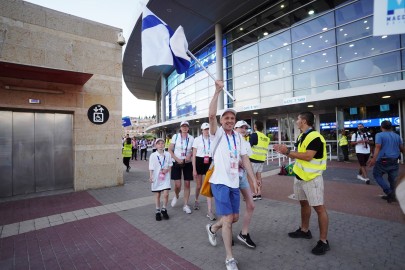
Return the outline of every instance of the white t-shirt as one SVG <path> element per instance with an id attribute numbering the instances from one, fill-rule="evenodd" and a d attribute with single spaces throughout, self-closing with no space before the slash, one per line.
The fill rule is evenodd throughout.
<path id="1" fill-rule="evenodd" d="M 244 140 L 240 134 L 236 132 L 233 132 L 233 135 L 226 135 L 222 127 L 217 129 L 217 130 L 215 135 L 211 135 L 212 145 L 212 152 L 220 137 L 222 138 L 216 150 L 215 155 L 213 158 L 215 166 L 214 171 L 209 181 L 210 183 L 217 184 L 222 184 L 227 186 L 231 188 L 239 188 L 239 161 L 242 155 L 247 155 L 246 147 L 242 147 L 244 144 Z M 231 163 L 234 164 L 236 161 L 236 168 L 232 168 Z M 231 155 L 234 157 L 232 162 Z M 235 158 L 235 149 L 237 153 Z"/>
<path id="2" fill-rule="evenodd" d="M 366 148 L 364 143 L 359 143 L 355 145 L 355 152 L 357 153 L 366 154 L 370 154 L 370 146 L 371 145 L 367 144 L 367 148 Z M 357 134 L 357 140 L 356 139 L 356 134 L 355 132 L 352 136 L 351 140 L 352 142 L 357 141 L 368 140 L 368 139 L 369 138 L 365 132 L 363 135 Z"/>
<path id="3" fill-rule="evenodd" d="M 166 169 L 172 166 L 173 164 L 171 156 L 168 152 L 165 151 L 161 156 L 158 151 L 156 151 L 151 154 L 149 158 L 149 170 L 153 170 L 153 183 L 151 183 L 151 191 L 160 191 L 166 189 L 171 188 L 171 180 L 170 182 L 171 177 L 170 173 L 166 173 L 164 179 L 162 180 L 159 179 L 159 175 L 162 168 Z"/>
<path id="4" fill-rule="evenodd" d="M 179 133 L 175 135 L 174 135 L 171 140 L 171 144 L 175 144 L 174 153 L 177 158 L 181 159 L 185 159 L 187 155 L 188 156 L 191 156 L 192 152 L 192 148 L 194 140 L 194 139 L 191 135 L 187 134 L 187 138 L 183 140 L 181 134 Z"/>
<path id="5" fill-rule="evenodd" d="M 192 147 L 197 149 L 196 156 L 199 157 L 203 157 L 207 156 L 211 157 L 211 150 L 212 144 L 210 138 L 203 138 L 203 136 L 201 135 L 195 138 L 194 139 L 193 145 Z"/>

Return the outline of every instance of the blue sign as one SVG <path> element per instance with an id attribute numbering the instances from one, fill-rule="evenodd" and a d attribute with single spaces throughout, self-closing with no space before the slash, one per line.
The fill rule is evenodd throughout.
<path id="1" fill-rule="evenodd" d="M 378 127 L 380 126 L 382 121 L 387 120 L 391 122 L 393 126 L 398 126 L 400 125 L 400 121 L 399 117 L 390 117 L 386 118 L 376 118 L 372 119 L 356 120 L 344 121 L 344 127 L 347 128 L 357 128 L 357 125 L 361 123 L 362 124 L 366 127 Z M 328 129 L 336 129 L 336 122 L 330 122 L 328 123 L 320 123 L 320 128 L 321 130 Z"/>
<path id="2" fill-rule="evenodd" d="M 122 125 L 123 127 L 132 126 L 132 124 L 130 118 L 131 117 L 125 116 L 127 117 L 122 117 Z"/>

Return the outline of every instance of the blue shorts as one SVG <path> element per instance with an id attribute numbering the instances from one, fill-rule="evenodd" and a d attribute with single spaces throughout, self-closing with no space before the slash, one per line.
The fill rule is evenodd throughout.
<path id="1" fill-rule="evenodd" d="M 250 187 L 247 177 L 247 172 L 244 170 L 243 176 L 239 176 L 239 189 L 245 189 L 250 188 Z"/>
<path id="2" fill-rule="evenodd" d="M 211 188 L 215 201 L 216 215 L 224 215 L 239 214 L 240 200 L 240 195 L 239 188 L 231 188 L 225 185 L 221 184 L 211 184 Z"/>

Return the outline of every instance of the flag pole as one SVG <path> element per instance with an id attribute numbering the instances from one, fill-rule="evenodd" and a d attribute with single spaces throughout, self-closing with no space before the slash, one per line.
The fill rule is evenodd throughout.
<path id="1" fill-rule="evenodd" d="M 187 52 L 190 56 L 191 57 L 201 66 L 214 81 L 216 81 L 216 79 L 212 73 L 208 71 L 204 65 L 188 50 L 187 51 Z M 230 94 L 225 88 L 223 89 L 226 94 L 234 101 L 237 100 L 232 96 L 234 95 Z"/>

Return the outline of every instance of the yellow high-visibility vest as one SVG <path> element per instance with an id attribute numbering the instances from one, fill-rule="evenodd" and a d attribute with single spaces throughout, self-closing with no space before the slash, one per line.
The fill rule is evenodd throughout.
<path id="1" fill-rule="evenodd" d="M 165 148 L 168 149 L 170 145 L 170 141 L 172 141 L 170 139 L 166 139 L 165 144 Z"/>
<path id="2" fill-rule="evenodd" d="M 270 142 L 270 140 L 266 135 L 261 132 L 259 132 L 257 131 L 256 133 L 258 137 L 258 141 L 257 145 L 253 145 L 251 148 L 253 153 L 249 158 L 260 161 L 265 161 L 268 150 L 268 146 Z"/>
<path id="3" fill-rule="evenodd" d="M 309 161 L 302 160 L 300 159 L 296 159 L 293 169 L 293 172 L 300 177 L 303 181 L 310 181 L 317 177 L 317 176 L 322 175 L 322 171 L 327 169 L 326 168 L 327 155 L 326 148 L 326 143 L 324 137 L 320 133 L 316 131 L 311 131 L 313 132 L 308 133 L 303 142 L 298 145 L 298 152 L 303 153 L 301 152 L 306 152 L 306 149 L 310 142 L 316 138 L 320 138 L 323 145 L 323 157 L 319 159 L 314 158 Z M 298 139 L 302 136 L 302 132 Z"/>
<path id="4" fill-rule="evenodd" d="M 128 144 L 124 143 L 124 144 L 122 152 L 122 156 L 125 157 L 131 157 L 132 155 L 132 144 Z"/>
<path id="5" fill-rule="evenodd" d="M 342 134 L 339 140 L 339 146 L 349 145 L 348 144 L 347 136 L 343 135 Z"/>

